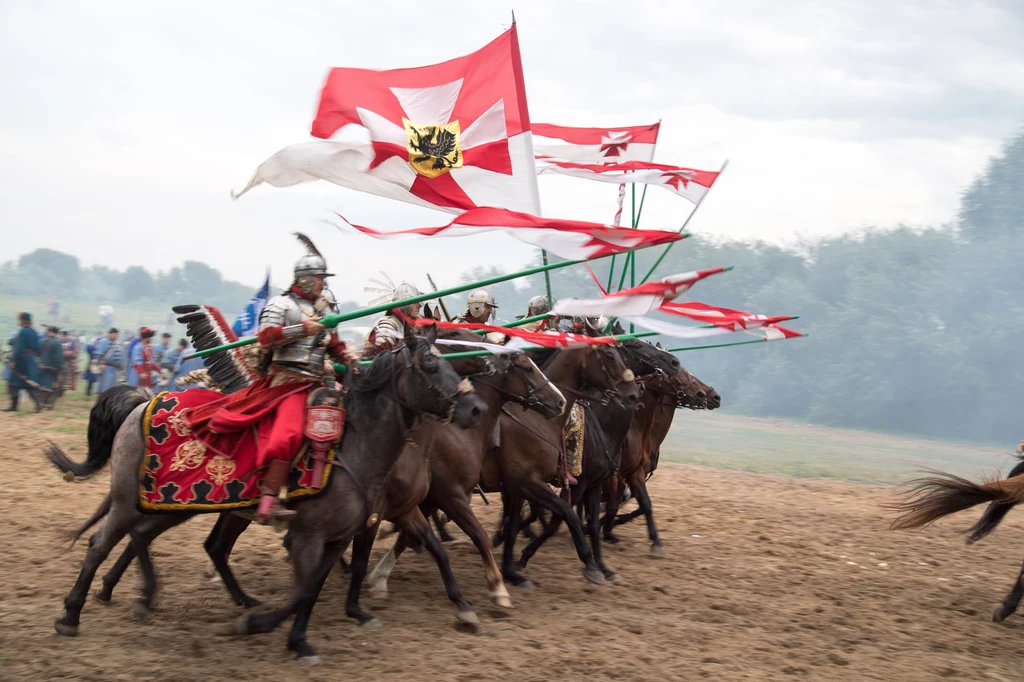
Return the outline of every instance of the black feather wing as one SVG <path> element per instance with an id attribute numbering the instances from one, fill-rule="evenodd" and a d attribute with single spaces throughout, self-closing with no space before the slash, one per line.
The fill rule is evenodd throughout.
<path id="1" fill-rule="evenodd" d="M 196 350 L 206 350 L 238 340 L 218 309 L 211 306 L 191 304 L 172 307 L 172 310 L 179 315 L 178 322 L 185 324 L 193 346 Z M 213 381 L 223 387 L 225 393 L 232 393 L 247 387 L 261 377 L 243 360 L 241 348 L 234 348 L 217 352 L 204 357 L 204 363 Z"/>

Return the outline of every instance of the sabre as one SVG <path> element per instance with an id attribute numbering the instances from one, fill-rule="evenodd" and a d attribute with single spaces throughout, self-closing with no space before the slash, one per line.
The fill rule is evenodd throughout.
<path id="1" fill-rule="evenodd" d="M 340 323 L 417 303 L 421 303 L 432 299 L 464 292 L 476 288 L 484 287 L 519 278 L 609 257 L 603 256 L 593 259 L 569 260 L 535 267 L 513 273 L 497 276 L 480 281 L 456 286 L 441 290 L 381 304 L 346 313 L 330 314 L 323 317 L 318 322 L 327 328 L 334 328 Z M 251 336 L 226 344 L 195 352 L 185 357 L 186 360 L 198 357 L 204 357 L 218 352 L 255 343 L 258 337 Z M 681 238 L 688 238 L 690 233 L 681 233 Z M 635 250 L 650 247 L 642 246 Z"/>
<path id="2" fill-rule="evenodd" d="M 445 317 L 446 321 L 451 321 L 451 316 L 442 297 L 438 297 L 437 301 Z M 426 276 L 434 292 L 438 292 L 438 288 L 429 273 L 427 273 Z"/>

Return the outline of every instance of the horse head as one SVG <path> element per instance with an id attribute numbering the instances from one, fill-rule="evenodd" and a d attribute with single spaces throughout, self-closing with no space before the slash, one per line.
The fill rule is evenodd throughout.
<path id="1" fill-rule="evenodd" d="M 437 333 L 436 326 L 430 326 L 422 336 L 407 327 L 404 341 L 394 350 L 393 379 L 400 403 L 415 412 L 429 415 L 448 421 L 453 421 L 462 428 L 471 428 L 480 423 L 487 407 L 475 392 L 470 382 L 458 374 L 455 370 L 433 347 Z"/>

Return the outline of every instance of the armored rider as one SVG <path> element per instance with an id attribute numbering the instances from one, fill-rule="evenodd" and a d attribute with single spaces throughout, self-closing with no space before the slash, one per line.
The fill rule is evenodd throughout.
<path id="1" fill-rule="evenodd" d="M 485 289 L 479 289 L 472 292 L 467 299 L 467 309 L 453 320 L 456 322 L 479 324 L 494 324 L 495 310 L 499 307 L 493 295 Z M 490 332 L 483 337 L 485 341 L 497 344 L 504 344 L 507 340 L 506 336 L 497 332 Z"/>
<path id="2" fill-rule="evenodd" d="M 303 444 L 307 396 L 316 387 L 335 382 L 332 360 L 350 364 L 359 358 L 349 351 L 333 330 L 326 328 L 317 320 L 337 310 L 335 298 L 325 287 L 325 279 L 333 275 L 327 271 L 326 260 L 306 236 L 296 234 L 308 251 L 295 265 L 293 283 L 286 291 L 268 301 L 261 314 L 257 336 L 259 347 L 271 356 L 266 376 L 244 390 L 226 396 L 223 400 L 197 409 L 189 420 L 195 432 L 205 429 L 213 433 L 230 433 L 254 426 L 258 429 L 258 467 L 267 467 L 262 477 L 258 518 L 265 523 L 273 518 L 285 518 L 295 515 L 294 511 L 284 508 L 279 498 L 295 456 Z"/>
<path id="3" fill-rule="evenodd" d="M 554 300 L 549 301 L 548 297 L 542 294 L 533 297 L 528 301 L 527 317 L 533 317 L 544 314 L 549 313 L 554 302 Z M 524 324 L 522 328 L 529 331 L 545 331 L 555 329 L 557 325 L 558 318 L 549 317 Z"/>
<path id="4" fill-rule="evenodd" d="M 394 309 L 388 310 L 385 315 L 378 320 L 366 337 L 363 353 L 363 358 L 372 358 L 381 352 L 395 348 L 403 339 L 405 335 L 405 323 L 395 311 L 399 311 L 403 316 L 413 319 L 420 318 L 422 307 L 422 303 L 413 303 Z M 404 281 L 395 288 L 390 301 L 395 302 L 420 295 L 420 291 L 413 285 Z"/>

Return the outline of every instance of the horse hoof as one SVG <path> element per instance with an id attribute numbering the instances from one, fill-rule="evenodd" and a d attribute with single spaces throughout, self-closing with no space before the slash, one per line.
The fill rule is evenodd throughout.
<path id="1" fill-rule="evenodd" d="M 603 542 L 611 544 L 617 544 L 621 541 L 617 536 L 611 535 L 605 535 L 603 538 Z"/>
<path id="2" fill-rule="evenodd" d="M 605 579 L 610 582 L 617 582 L 622 580 L 622 576 L 617 573 L 613 571 L 610 571 L 604 574 Z"/>
<path id="3" fill-rule="evenodd" d="M 132 608 L 132 617 L 137 623 L 144 624 L 148 624 L 151 618 L 152 612 L 150 608 L 141 602 L 136 602 Z"/>
<path id="4" fill-rule="evenodd" d="M 519 579 L 508 580 L 514 587 L 522 589 L 535 589 L 535 584 L 531 580 L 523 578 L 517 578 Z"/>
<path id="5" fill-rule="evenodd" d="M 96 602 L 106 606 L 111 604 L 111 595 L 105 593 L 101 591 L 93 591 L 93 597 Z"/>
<path id="6" fill-rule="evenodd" d="M 592 583 L 599 585 L 605 584 L 605 579 L 603 573 L 597 569 L 584 569 L 583 574 L 586 579 Z"/>
<path id="7" fill-rule="evenodd" d="M 234 620 L 231 626 L 231 635 L 249 635 L 249 615 L 245 614 Z"/>
<path id="8" fill-rule="evenodd" d="M 509 595 L 505 594 L 506 595 L 492 595 L 492 600 L 494 604 L 505 609 L 509 609 L 513 608 L 512 602 Z"/>
<path id="9" fill-rule="evenodd" d="M 667 557 L 667 553 L 663 546 L 659 544 L 651 546 L 651 551 L 654 557 L 662 558 Z"/>
<path id="10" fill-rule="evenodd" d="M 1003 622 L 1007 616 L 1004 612 L 1003 607 L 998 607 L 993 611 L 992 618 L 993 622 L 998 624 Z"/>
<path id="11" fill-rule="evenodd" d="M 479 620 L 474 611 L 470 609 L 464 611 L 460 610 L 456 612 L 456 617 L 460 624 L 468 626 L 475 627 L 479 625 Z"/>
<path id="12" fill-rule="evenodd" d="M 369 594 L 371 598 L 378 599 L 387 599 L 389 596 L 389 588 L 385 585 L 383 586 L 371 586 L 369 589 Z"/>
<path id="13" fill-rule="evenodd" d="M 360 624 L 360 627 L 364 629 L 378 629 L 382 627 L 382 623 L 377 617 L 373 617 L 368 620 Z"/>
<path id="14" fill-rule="evenodd" d="M 311 655 L 307 656 L 301 656 L 296 659 L 299 664 L 312 666 L 316 665 L 320 665 L 322 662 L 321 658 L 317 655 Z"/>
<path id="15" fill-rule="evenodd" d="M 55 619 L 54 625 L 56 632 L 61 635 L 71 637 L 75 637 L 78 635 L 79 629 L 77 625 L 69 625 L 64 623 L 62 619 Z"/>

